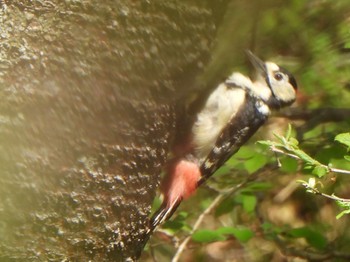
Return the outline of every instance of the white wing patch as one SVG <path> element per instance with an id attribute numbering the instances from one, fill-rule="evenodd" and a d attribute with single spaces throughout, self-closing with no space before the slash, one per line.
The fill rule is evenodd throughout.
<path id="1" fill-rule="evenodd" d="M 222 149 L 216 146 L 213 148 L 213 152 L 216 154 L 220 153 L 221 150 Z"/>
<path id="2" fill-rule="evenodd" d="M 268 106 L 263 102 L 260 100 L 259 99 L 256 103 L 256 107 L 259 112 L 264 115 L 268 116 L 270 114 L 270 110 Z"/>
<path id="3" fill-rule="evenodd" d="M 209 169 L 215 164 L 213 162 L 207 161 L 206 161 L 204 165 L 205 165 L 205 168 Z"/>

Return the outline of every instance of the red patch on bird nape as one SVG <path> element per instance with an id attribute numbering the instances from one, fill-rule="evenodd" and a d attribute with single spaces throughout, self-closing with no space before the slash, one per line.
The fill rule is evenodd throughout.
<path id="1" fill-rule="evenodd" d="M 314 96 L 307 95 L 305 92 L 298 90 L 298 92 L 296 94 L 296 101 L 298 104 L 298 105 L 302 106 L 306 106 L 310 104 L 310 100 L 311 102 L 313 98 L 314 100 Z"/>
<path id="2" fill-rule="evenodd" d="M 173 159 L 168 165 L 167 172 L 167 176 L 162 186 L 162 191 L 164 195 L 167 206 L 171 206 L 173 203 L 179 199 L 186 199 L 192 195 L 195 191 L 197 187 L 197 184 L 201 176 L 200 170 L 198 164 L 192 161 L 181 159 Z"/>

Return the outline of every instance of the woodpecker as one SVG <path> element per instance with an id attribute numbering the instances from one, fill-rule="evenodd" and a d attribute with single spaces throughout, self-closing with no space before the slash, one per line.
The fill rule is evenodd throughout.
<path id="1" fill-rule="evenodd" d="M 296 100 L 297 84 L 295 78 L 285 69 L 272 62 L 264 62 L 247 50 L 247 56 L 255 69 L 257 77 L 254 81 L 240 73 L 234 72 L 210 94 L 205 102 L 204 106 L 197 115 L 192 126 L 190 137 L 190 141 L 174 150 L 175 157 L 169 161 L 165 169 L 166 175 L 161 187 L 164 199 L 162 204 L 152 217 L 150 221 L 150 230 L 153 231 L 157 226 L 170 218 L 182 201 L 192 195 L 199 186 L 203 183 L 234 154 L 238 151 L 241 146 L 265 123 L 271 111 L 290 105 Z"/>

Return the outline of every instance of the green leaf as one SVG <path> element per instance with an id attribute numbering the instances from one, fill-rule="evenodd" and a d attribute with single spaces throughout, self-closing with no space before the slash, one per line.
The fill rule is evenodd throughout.
<path id="1" fill-rule="evenodd" d="M 325 248 L 327 244 L 327 241 L 325 237 L 317 231 L 315 231 L 307 227 L 303 227 L 301 228 L 296 228 L 289 231 L 288 230 L 288 234 L 292 237 L 297 238 L 305 238 L 308 243 L 312 246 L 316 248 L 321 250 Z"/>
<path id="2" fill-rule="evenodd" d="M 251 184 L 246 186 L 245 188 L 240 191 L 243 193 L 261 191 L 263 191 L 268 190 L 272 188 L 272 184 L 269 182 L 255 182 Z"/>
<path id="3" fill-rule="evenodd" d="M 315 157 L 318 161 L 324 163 L 328 163 L 332 161 L 332 159 L 342 159 L 345 154 L 346 154 L 346 150 L 344 146 L 338 142 L 330 147 L 322 148 L 318 149 L 316 154 Z"/>
<path id="4" fill-rule="evenodd" d="M 226 214 L 232 211 L 235 205 L 235 201 L 233 197 L 230 197 L 226 199 L 219 204 L 215 211 L 215 216 L 218 217 L 224 214 Z"/>
<path id="5" fill-rule="evenodd" d="M 236 159 L 237 158 L 241 158 L 245 159 L 255 157 L 253 156 L 257 153 L 256 152 L 255 148 L 247 146 L 244 146 L 240 148 L 238 152 L 234 155 Z"/>
<path id="6" fill-rule="evenodd" d="M 226 227 L 222 227 L 217 230 L 217 232 L 223 235 L 233 235 L 236 239 L 242 243 L 246 243 L 248 241 L 254 236 L 254 232 L 251 230 L 247 228 L 240 228 Z"/>
<path id="7" fill-rule="evenodd" d="M 293 146 L 293 147 L 297 147 L 299 143 L 300 142 L 296 139 L 292 137 L 292 138 L 289 139 L 289 144 Z"/>
<path id="8" fill-rule="evenodd" d="M 338 167 L 344 170 L 349 170 L 350 172 L 350 165 L 349 161 L 348 161 L 343 158 L 341 159 L 332 159 L 328 165 L 330 167 Z"/>
<path id="9" fill-rule="evenodd" d="M 233 234 L 240 242 L 245 243 L 248 241 L 254 236 L 254 232 L 249 229 L 236 229 L 236 232 Z"/>
<path id="10" fill-rule="evenodd" d="M 261 141 L 257 141 L 257 143 L 262 145 L 269 146 L 273 146 L 274 144 L 274 142 L 269 140 L 259 140 Z"/>
<path id="11" fill-rule="evenodd" d="M 303 151 L 299 149 L 295 150 L 293 150 L 293 153 L 300 157 L 303 161 L 311 165 L 322 165 L 317 161 L 315 160 Z"/>
<path id="12" fill-rule="evenodd" d="M 278 140 L 281 144 L 285 145 L 286 143 L 286 139 L 282 136 L 278 134 L 274 133 L 274 135 Z"/>
<path id="13" fill-rule="evenodd" d="M 152 211 L 154 212 L 161 206 L 162 202 L 162 201 L 159 197 L 155 197 L 152 204 Z"/>
<path id="14" fill-rule="evenodd" d="M 346 201 L 337 200 L 336 202 L 338 206 L 339 206 L 346 209 L 350 210 L 350 202 Z M 334 196 L 333 194 L 332 196 Z"/>
<path id="15" fill-rule="evenodd" d="M 291 124 L 288 124 L 288 128 L 285 136 L 287 140 L 290 140 L 292 131 L 292 127 Z"/>
<path id="16" fill-rule="evenodd" d="M 168 229 L 175 233 L 180 230 L 184 227 L 184 223 L 179 221 L 169 220 L 168 221 L 167 220 L 165 224 L 164 222 L 163 228 Z"/>
<path id="17" fill-rule="evenodd" d="M 289 173 L 293 173 L 297 171 L 298 167 L 298 161 L 295 159 L 289 157 L 285 157 L 281 159 L 281 165 L 282 163 L 281 170 L 282 171 Z"/>
<path id="18" fill-rule="evenodd" d="M 346 133 L 344 133 L 340 134 L 335 137 L 335 141 L 337 141 L 345 145 L 349 148 L 350 148 L 350 132 Z"/>
<path id="19" fill-rule="evenodd" d="M 232 170 L 227 164 L 227 163 L 221 167 L 215 172 L 215 176 L 217 177 L 218 176 L 227 174 L 231 172 L 232 172 Z"/>
<path id="20" fill-rule="evenodd" d="M 350 214 L 350 210 L 344 210 L 336 216 L 336 219 L 339 219 L 343 216 L 347 214 Z"/>
<path id="21" fill-rule="evenodd" d="M 238 166 L 242 164 L 242 161 L 236 158 L 235 157 L 234 155 L 233 157 L 229 158 L 228 162 L 227 160 L 223 167 L 227 167 L 225 168 L 231 169 L 235 168 L 236 170 L 237 166 Z M 220 168 L 218 169 L 220 170 L 222 167 Z M 232 170 L 229 171 L 232 172 Z"/>
<path id="22" fill-rule="evenodd" d="M 210 230 L 197 230 L 192 236 L 192 240 L 197 242 L 204 243 L 219 241 L 222 241 L 226 239 L 221 233 L 216 231 Z"/>
<path id="23" fill-rule="evenodd" d="M 313 169 L 313 166 L 309 164 L 305 164 L 304 167 L 304 169 L 309 170 Z"/>
<path id="24" fill-rule="evenodd" d="M 262 228 L 265 233 L 268 231 L 271 231 L 274 227 L 274 225 L 268 222 L 265 222 L 262 224 Z"/>
<path id="25" fill-rule="evenodd" d="M 178 232 L 180 230 L 189 231 L 190 228 L 186 221 L 187 221 L 188 215 L 190 215 L 186 212 L 182 211 L 183 212 L 179 212 L 179 213 L 176 217 L 171 220 L 166 221 L 162 227 L 168 231 L 174 234 Z"/>
<path id="26" fill-rule="evenodd" d="M 250 174 L 253 173 L 262 167 L 267 163 L 267 158 L 265 155 L 257 154 L 255 151 L 255 155 L 251 158 L 245 161 L 244 162 L 244 166 L 245 168 Z"/>
<path id="27" fill-rule="evenodd" d="M 345 159 L 348 161 L 350 161 L 350 155 L 345 155 L 344 158 Z"/>
<path id="28" fill-rule="evenodd" d="M 323 166 L 317 166 L 313 169 L 312 174 L 319 176 L 317 177 L 323 177 L 324 175 L 328 173 L 328 171 L 327 167 Z"/>
<path id="29" fill-rule="evenodd" d="M 256 196 L 252 195 L 242 195 L 243 199 L 242 200 L 243 207 L 246 212 L 249 213 L 253 212 L 255 209 L 257 201 Z"/>
<path id="30" fill-rule="evenodd" d="M 189 216 L 188 212 L 182 211 L 178 213 L 175 219 L 179 221 L 185 221 L 188 217 Z"/>

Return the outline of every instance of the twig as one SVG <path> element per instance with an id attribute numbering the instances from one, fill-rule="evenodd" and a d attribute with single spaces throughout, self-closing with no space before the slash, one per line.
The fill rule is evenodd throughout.
<path id="1" fill-rule="evenodd" d="M 350 202 L 350 199 L 341 198 L 334 195 L 329 195 L 321 192 L 316 188 L 310 186 L 306 183 L 303 183 L 303 186 L 312 192 L 312 193 L 323 196 L 324 197 L 337 201 L 348 203 Z"/>
<path id="2" fill-rule="evenodd" d="M 294 108 L 289 109 L 291 110 L 286 110 L 281 113 L 280 115 L 284 116 L 292 120 L 303 120 L 308 121 L 313 120 L 311 125 L 316 125 L 320 123 L 329 122 L 335 122 L 348 120 L 348 117 L 350 113 L 350 109 L 348 108 L 326 108 L 310 109 Z"/>
<path id="3" fill-rule="evenodd" d="M 271 146 L 270 148 L 272 152 L 283 154 L 292 158 L 300 160 L 302 159 L 298 156 L 294 154 L 289 153 L 283 150 L 279 149 L 274 146 Z M 349 170 L 345 170 L 331 167 L 323 164 L 320 165 L 329 171 L 334 173 L 345 174 L 350 175 L 350 171 Z"/>
<path id="4" fill-rule="evenodd" d="M 252 181 L 254 181 L 262 171 L 266 170 L 271 169 L 270 165 L 265 166 L 265 167 L 260 169 L 252 174 L 245 180 L 231 189 L 224 193 L 219 194 L 213 201 L 204 211 L 198 218 L 193 226 L 193 227 L 189 235 L 182 241 L 177 250 L 172 260 L 172 262 L 178 262 L 187 245 L 191 238 L 191 237 L 195 231 L 199 228 L 203 221 L 205 217 L 206 216 L 211 213 L 214 208 L 219 204 L 222 199 L 233 194 L 246 185 Z M 273 166 L 272 169 L 276 169 Z"/>
<path id="5" fill-rule="evenodd" d="M 348 121 L 350 113 L 350 108 L 325 108 L 311 109 L 295 108 L 291 108 L 293 109 L 283 111 L 279 115 L 287 118 L 293 120 L 304 120 L 305 122 L 301 127 L 296 128 L 297 134 L 297 139 L 301 142 L 303 139 L 303 134 L 309 130 L 310 130 L 322 123 L 333 122 Z"/>
<path id="6" fill-rule="evenodd" d="M 278 114 L 289 118 L 289 119 L 296 120 L 303 120 L 308 121 L 313 120 L 312 125 L 319 123 L 330 122 L 337 122 L 347 120 L 349 119 L 350 109 L 348 108 L 329 108 L 325 107 L 325 108 L 310 109 L 298 108 L 290 108 L 289 110 L 285 110 Z"/>
<path id="7" fill-rule="evenodd" d="M 193 234 L 199 227 L 203 221 L 206 215 L 207 215 L 212 211 L 225 195 L 221 194 L 219 194 L 214 200 L 208 208 L 204 210 L 204 211 L 198 218 L 193 227 L 193 228 L 190 233 L 189 236 L 187 236 L 179 246 L 172 260 L 172 262 L 178 262 L 182 254 L 191 238 L 191 237 Z"/>
<path id="8" fill-rule="evenodd" d="M 271 151 L 272 151 L 276 153 L 282 154 L 290 157 L 296 159 L 300 160 L 301 158 L 299 156 L 289 153 L 286 152 L 282 150 L 275 147 L 276 146 L 272 146 L 270 147 Z"/>
<path id="9" fill-rule="evenodd" d="M 348 170 L 344 170 L 336 168 L 328 167 L 330 171 L 334 172 L 334 173 L 349 174 L 350 174 L 350 171 Z"/>

